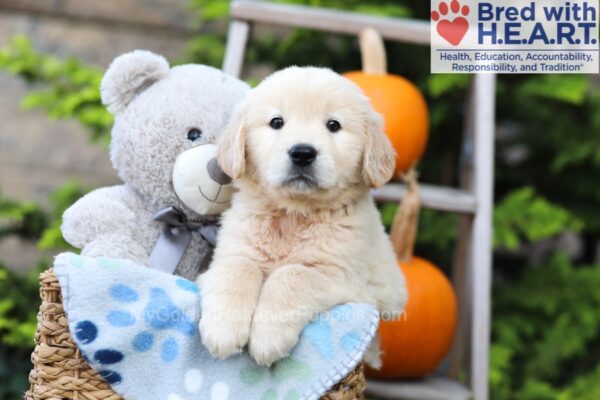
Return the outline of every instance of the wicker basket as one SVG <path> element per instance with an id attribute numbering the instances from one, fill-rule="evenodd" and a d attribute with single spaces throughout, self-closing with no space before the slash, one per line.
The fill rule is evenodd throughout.
<path id="1" fill-rule="evenodd" d="M 51 399 L 56 400 L 123 400 L 120 396 L 114 392 L 98 373 L 85 362 L 71 336 L 62 302 L 61 290 L 57 279 L 51 268 L 40 275 L 40 294 L 42 302 L 37 316 L 38 324 L 35 339 L 36 346 L 32 354 L 33 368 L 29 374 L 30 389 L 24 395 L 25 400 Z M 320 400 L 345 400 L 364 399 L 364 390 L 366 386 L 362 363 L 339 383 L 323 396 Z"/>

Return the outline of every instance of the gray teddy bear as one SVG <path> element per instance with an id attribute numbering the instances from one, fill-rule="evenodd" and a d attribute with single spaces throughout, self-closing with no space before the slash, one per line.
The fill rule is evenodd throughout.
<path id="1" fill-rule="evenodd" d="M 192 280 L 208 265 L 216 234 L 217 215 L 228 207 L 233 190 L 229 179 L 219 168 L 214 157 L 216 150 L 214 143 L 228 121 L 236 103 L 244 97 L 249 89 L 247 84 L 214 68 L 201 65 L 184 65 L 171 68 L 163 57 L 147 51 L 139 50 L 116 57 L 108 69 L 101 83 L 102 101 L 115 116 L 110 148 L 110 158 L 124 184 L 95 190 L 80 199 L 66 211 L 63 217 L 62 233 L 67 241 L 88 256 L 129 259 L 140 264 L 175 273 Z"/>

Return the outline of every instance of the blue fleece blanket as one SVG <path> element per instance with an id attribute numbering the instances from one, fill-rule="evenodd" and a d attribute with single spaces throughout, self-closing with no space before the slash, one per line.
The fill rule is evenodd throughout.
<path id="1" fill-rule="evenodd" d="M 321 315 L 305 327 L 298 343 L 290 356 L 277 362 L 269 368 L 258 366 L 246 352 L 223 361 L 213 359 L 202 344 L 197 327 L 200 314 L 200 292 L 196 284 L 185 279 L 140 266 L 130 261 L 104 258 L 97 259 L 65 253 L 56 257 L 54 269 L 60 283 L 71 332 L 88 363 L 101 374 L 114 390 L 127 400 L 196 400 L 200 399 L 215 400 L 286 400 L 317 399 L 352 370 L 360 361 L 375 334 L 379 318 L 375 307 L 363 304 L 347 304 L 338 306 Z"/>

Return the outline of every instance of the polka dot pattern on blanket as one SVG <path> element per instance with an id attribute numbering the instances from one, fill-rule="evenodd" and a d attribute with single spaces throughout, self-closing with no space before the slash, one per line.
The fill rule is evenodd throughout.
<path id="1" fill-rule="evenodd" d="M 69 254 L 64 254 L 56 258 L 54 269 L 61 285 L 63 300 L 73 336 L 87 362 L 124 398 L 133 400 L 315 400 L 353 369 L 361 359 L 377 328 L 378 316 L 374 306 L 351 304 L 340 305 L 319 316 L 305 327 L 291 355 L 277 362 L 269 368 L 258 366 L 246 352 L 223 360 L 214 360 L 203 345 L 197 326 L 200 316 L 200 302 L 201 292 L 194 282 L 136 265 L 129 261 L 104 258 L 97 259 Z"/>

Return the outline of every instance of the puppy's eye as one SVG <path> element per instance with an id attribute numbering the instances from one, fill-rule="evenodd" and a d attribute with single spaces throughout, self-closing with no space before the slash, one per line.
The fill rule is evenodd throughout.
<path id="1" fill-rule="evenodd" d="M 196 128 L 193 128 L 188 131 L 187 136 L 188 140 L 192 141 L 193 142 L 199 140 L 202 136 L 202 132 L 201 130 Z"/>
<path id="2" fill-rule="evenodd" d="M 281 129 L 284 125 L 284 120 L 280 117 L 275 117 L 271 119 L 269 123 L 270 127 L 277 130 Z"/>
<path id="3" fill-rule="evenodd" d="M 328 120 L 326 124 L 327 129 L 331 132 L 334 133 L 340 130 L 341 128 L 341 126 L 339 122 L 335 120 Z"/>

